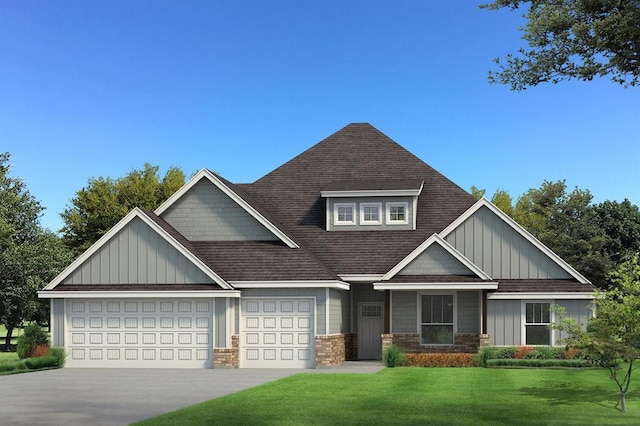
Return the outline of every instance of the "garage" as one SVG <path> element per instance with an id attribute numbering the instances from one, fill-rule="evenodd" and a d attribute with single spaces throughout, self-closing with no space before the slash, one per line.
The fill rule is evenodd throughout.
<path id="1" fill-rule="evenodd" d="M 241 368 L 315 368 L 314 299 L 306 298 L 244 298 L 241 303 L 241 325 L 240 329 L 241 341 Z"/>
<path id="2" fill-rule="evenodd" d="M 168 299 L 69 299 L 65 301 L 66 322 L 65 345 L 69 354 L 67 365 L 72 367 L 202 368 L 210 368 L 212 364 L 213 326 L 213 304 L 211 299 Z"/>

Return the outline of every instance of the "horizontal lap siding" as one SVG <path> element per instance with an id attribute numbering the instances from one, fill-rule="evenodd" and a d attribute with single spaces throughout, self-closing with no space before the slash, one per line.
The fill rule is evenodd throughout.
<path id="1" fill-rule="evenodd" d="M 521 300 L 487 300 L 487 330 L 490 336 L 490 343 L 493 345 L 521 345 Z"/>
<path id="2" fill-rule="evenodd" d="M 398 275 L 470 275 L 471 271 L 458 260 L 440 246 L 435 244 L 427 248 L 427 250 L 421 254 L 398 273 Z"/>
<path id="3" fill-rule="evenodd" d="M 345 333 L 349 332 L 349 301 L 350 297 L 349 292 L 335 289 L 330 289 L 329 292 L 330 296 L 329 305 L 329 334 Z"/>
<path id="4" fill-rule="evenodd" d="M 480 333 L 480 291 L 459 291 L 457 294 L 457 333 Z"/>
<path id="5" fill-rule="evenodd" d="M 417 315 L 417 292 L 413 291 L 393 291 L 391 296 L 392 298 L 392 333 L 416 333 L 418 320 Z"/>
<path id="6" fill-rule="evenodd" d="M 409 230 L 413 229 L 413 209 L 412 205 L 413 201 L 412 197 L 338 197 L 327 199 L 329 214 L 329 231 L 378 230 Z M 386 203 L 397 203 L 399 202 L 407 203 L 407 224 L 386 224 Z M 346 204 L 355 204 L 356 209 L 355 213 L 355 225 L 334 225 L 334 204 Z M 371 225 L 360 225 L 360 210 L 363 203 L 381 204 L 381 224 Z"/>

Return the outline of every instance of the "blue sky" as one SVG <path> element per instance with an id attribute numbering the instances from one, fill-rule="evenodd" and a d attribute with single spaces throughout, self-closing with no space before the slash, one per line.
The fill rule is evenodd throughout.
<path id="1" fill-rule="evenodd" d="M 464 188 L 506 189 L 514 198 L 546 180 L 566 179 L 568 186 L 591 190 L 595 202 L 628 199 L 640 205 L 640 89 L 624 89 L 606 79 L 541 86 L 518 93 L 487 83 L 487 71 L 494 68 L 493 58 L 515 51 L 524 44 L 520 39 L 521 12 L 479 10 L 476 0 L 436 1 L 222 1 L 60 0 L 19 2 L 3 1 L 0 10 L 0 151 L 11 152 L 12 175 L 25 179 L 30 191 L 46 208 L 41 224 L 55 231 L 63 225 L 58 215 L 91 177 L 120 177 L 148 162 L 165 170 L 174 164 L 189 174 L 206 167 L 237 183 L 251 182 L 351 122 L 369 122 Z"/>

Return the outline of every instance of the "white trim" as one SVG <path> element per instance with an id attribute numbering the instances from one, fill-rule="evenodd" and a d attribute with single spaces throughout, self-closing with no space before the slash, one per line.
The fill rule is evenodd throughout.
<path id="1" fill-rule="evenodd" d="M 382 218 L 383 216 L 382 203 L 376 202 L 361 202 L 359 206 L 359 213 L 360 225 L 368 226 L 373 225 L 382 225 L 383 221 Z M 365 213 L 364 209 L 367 207 L 377 207 L 378 211 L 378 221 L 369 220 L 365 220 Z"/>
<path id="2" fill-rule="evenodd" d="M 497 282 L 479 282 L 477 283 L 461 282 L 459 283 L 373 283 L 374 290 L 480 290 L 484 289 L 491 290 L 495 290 L 499 287 Z"/>
<path id="3" fill-rule="evenodd" d="M 393 293 L 391 290 L 389 293 L 389 314 L 388 312 L 389 318 L 389 330 L 388 330 L 390 334 L 393 334 Z M 383 319 L 383 333 L 384 331 L 384 317 Z"/>
<path id="4" fill-rule="evenodd" d="M 384 276 L 381 280 L 388 280 L 392 278 L 425 251 L 430 246 L 435 243 L 437 243 L 478 277 L 485 280 L 491 280 L 492 278 L 469 260 L 441 237 L 437 234 L 434 234 L 426 240 L 415 249 L 388 272 Z"/>
<path id="5" fill-rule="evenodd" d="M 256 288 L 267 288 L 269 289 L 278 288 L 331 288 L 343 290 L 349 290 L 351 286 L 347 283 L 339 281 L 332 281 L 328 280 L 326 281 L 230 281 L 235 288 L 245 288 L 249 289 Z"/>
<path id="6" fill-rule="evenodd" d="M 455 345 L 455 337 L 457 333 L 457 301 L 458 295 L 457 291 L 419 291 L 417 294 L 417 328 L 420 341 L 420 346 L 451 346 Z M 452 342 L 444 344 L 435 344 L 431 343 L 423 344 L 422 341 L 422 295 L 453 295 L 453 317 L 452 315 L 453 325 Z"/>
<path id="7" fill-rule="evenodd" d="M 555 308 L 554 310 L 555 302 L 553 299 L 540 299 L 521 300 L 521 345 L 534 346 L 546 346 L 548 345 L 534 345 L 526 343 L 526 325 L 542 325 L 549 326 L 550 339 L 549 340 L 549 346 L 555 346 L 555 332 L 550 326 L 555 323 Z M 550 322 L 548 323 L 526 323 L 526 303 L 550 303 L 550 310 L 549 314 Z"/>
<path id="8" fill-rule="evenodd" d="M 147 216 L 142 210 L 136 207 L 123 218 L 106 233 L 88 249 L 52 280 L 43 290 L 52 290 L 94 254 L 135 218 L 139 218 L 180 253 L 193 263 L 206 275 L 225 290 L 233 290 L 233 287 L 229 284 L 197 257 L 187 249 L 154 221 Z"/>
<path id="9" fill-rule="evenodd" d="M 164 212 L 203 178 L 207 179 L 228 196 L 255 219 L 291 248 L 299 248 L 299 246 L 289 237 L 261 214 L 257 210 L 225 184 L 213 173 L 206 169 L 202 169 L 183 186 L 157 208 L 154 212 L 160 216 Z"/>
<path id="10" fill-rule="evenodd" d="M 478 201 L 448 226 L 438 234 L 444 239 L 482 207 L 486 207 L 500 218 L 523 237 L 544 253 L 553 261 L 570 275 L 581 283 L 586 284 L 591 282 L 546 246 L 510 217 L 503 212 L 486 198 L 483 198 Z"/>
<path id="11" fill-rule="evenodd" d="M 512 293 L 490 293 L 486 296 L 488 300 L 533 300 L 540 299 L 577 300 L 590 300 L 594 299 L 594 292 L 564 292 L 552 293 L 548 292 L 542 293 L 525 292 L 519 293 L 514 292 Z"/>
<path id="12" fill-rule="evenodd" d="M 333 203 L 333 226 L 352 226 L 357 224 L 357 214 L 356 203 Z M 350 207 L 352 210 L 352 221 L 339 221 L 339 207 Z"/>
<path id="13" fill-rule="evenodd" d="M 43 291 L 38 292 L 39 298 L 63 298 L 67 299 L 86 298 L 175 298 L 238 298 L 242 295 L 240 291 L 200 290 L 170 291 L 100 291 Z"/>
<path id="14" fill-rule="evenodd" d="M 329 304 L 330 300 L 330 289 L 326 287 L 325 292 L 325 335 L 328 335 L 330 331 L 330 322 L 329 318 L 330 312 L 330 308 Z"/>
<path id="15" fill-rule="evenodd" d="M 382 280 L 385 274 L 337 274 L 341 279 L 348 282 L 372 282 Z"/>
<path id="16" fill-rule="evenodd" d="M 326 198 L 335 198 L 358 197 L 383 197 L 406 196 L 419 196 L 423 187 L 424 182 L 419 189 L 386 190 L 352 190 L 336 191 L 328 190 L 321 191 L 321 197 Z"/>
<path id="17" fill-rule="evenodd" d="M 409 224 L 409 202 L 397 202 L 385 202 L 385 221 L 386 225 L 404 225 Z M 391 212 L 390 211 L 391 207 L 400 207 L 401 205 L 404 209 L 404 213 L 405 219 L 403 220 L 391 220 L 390 216 Z"/>

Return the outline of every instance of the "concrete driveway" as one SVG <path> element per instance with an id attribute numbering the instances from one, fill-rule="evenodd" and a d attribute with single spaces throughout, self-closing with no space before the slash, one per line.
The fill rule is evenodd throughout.
<path id="1" fill-rule="evenodd" d="M 245 389 L 301 372 L 301 370 L 267 369 L 112 369 L 60 369 L 5 376 L 0 376 L 0 424 L 7 425 L 125 425 L 154 416 Z"/>
<path id="2" fill-rule="evenodd" d="M 0 376 L 0 425 L 63 425 L 68 426 L 83 425 L 125 425 L 141 420 L 299 373 L 358 373 L 373 374 L 385 368 L 379 361 L 348 362 L 336 367 L 311 370 L 289 369 L 79 369 L 67 368 L 4 376 Z"/>

